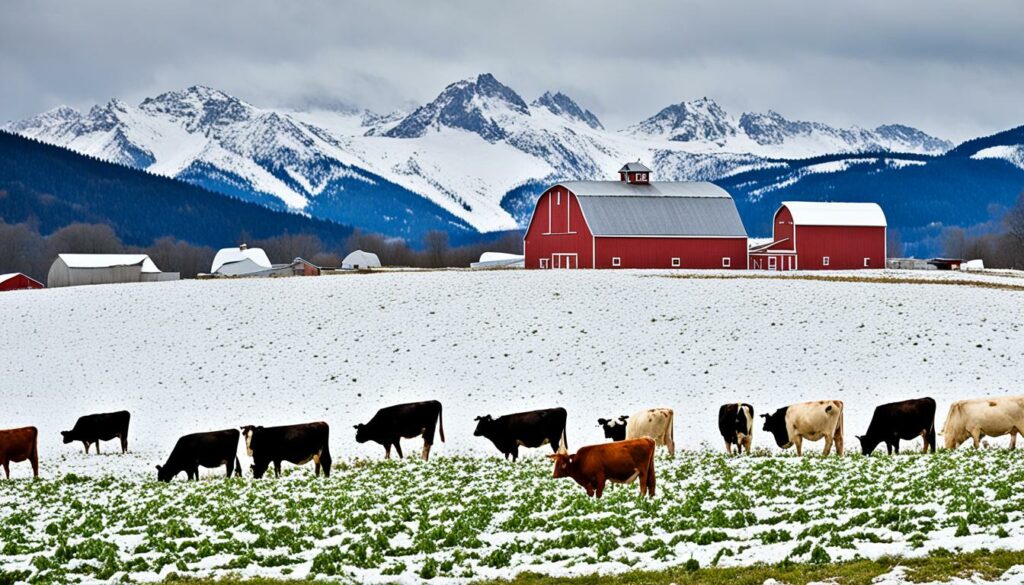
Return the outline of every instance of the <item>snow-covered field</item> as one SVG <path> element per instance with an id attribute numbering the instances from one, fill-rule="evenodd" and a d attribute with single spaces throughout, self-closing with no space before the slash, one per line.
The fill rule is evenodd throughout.
<path id="1" fill-rule="evenodd" d="M 16 292 L 0 294 L 0 427 L 38 426 L 43 477 L 80 476 L 58 482 L 1 484 L 0 513 L 7 521 L 33 501 L 39 506 L 24 523 L 36 537 L 58 519 L 57 534 L 87 515 L 68 512 L 68 502 L 116 506 L 119 512 L 94 527 L 101 539 L 131 551 L 143 541 L 125 518 L 180 518 L 191 529 L 146 536 L 151 540 L 249 540 L 255 529 L 217 522 L 241 497 L 263 527 L 315 523 L 311 510 L 369 514 L 369 536 L 394 525 L 390 548 L 407 548 L 429 528 L 420 513 L 452 514 L 479 505 L 488 513 L 466 518 L 485 545 L 477 560 L 461 544 L 384 560 L 356 575 L 366 579 L 390 568 L 413 580 L 431 557 L 452 577 L 502 575 L 525 569 L 554 572 L 616 571 L 681 563 L 692 556 L 705 565 L 724 548 L 719 564 L 784 559 L 805 542 L 825 551 L 833 559 L 945 548 L 1024 547 L 1023 502 L 1000 486 L 1020 484 L 1024 462 L 1012 454 L 798 461 L 794 458 L 725 459 L 705 452 L 721 450 L 716 417 L 721 402 L 749 400 L 759 413 L 802 400 L 836 398 L 846 401 L 846 441 L 852 453 L 877 403 L 928 395 L 938 400 L 940 428 L 951 399 L 1024 392 L 1024 280 L 1009 276 L 867 271 L 833 276 L 966 281 L 1015 287 L 1003 289 L 935 284 L 720 278 L 714 273 L 670 273 L 694 278 L 667 278 L 652 272 L 437 271 L 262 280 L 190 281 Z M 555 406 L 569 410 L 569 448 L 604 440 L 595 420 L 654 405 L 676 409 L 676 444 L 698 452 L 660 463 L 660 498 L 648 506 L 620 487 L 606 503 L 587 502 L 574 484 L 548 479 L 547 461 L 529 461 L 517 468 L 489 459 L 498 453 L 486 440 L 472 436 L 474 417 Z M 320 419 L 330 422 L 337 475 L 328 482 L 308 481 L 309 468 L 284 481 L 154 485 L 155 469 L 181 434 L 253 424 L 282 424 Z M 432 462 L 386 466 L 348 461 L 383 457 L 382 447 L 355 444 L 353 427 L 384 405 L 423 399 L 442 400 L 447 443 L 435 445 Z M 244 553 L 298 561 L 247 569 L 251 574 L 300 575 L 333 546 L 340 558 L 351 553 L 358 526 L 335 532 L 327 520 L 320 535 L 300 535 L 296 550 L 212 544 L 218 554 L 177 560 L 162 571 L 195 572 L 225 566 Z M 131 410 L 130 454 L 123 456 L 108 442 L 102 456 L 84 456 L 79 445 L 62 445 L 59 434 L 84 413 Z M 779 546 L 763 543 L 768 519 L 802 508 L 811 516 L 785 528 L 792 538 Z M 558 515 L 559 505 L 635 536 L 602 544 L 597 525 L 583 529 Z M 514 550 L 514 542 L 531 542 L 578 532 L 596 539 L 576 546 Z M 846 525 L 864 511 L 876 536 L 852 536 L 861 529 Z M 885 511 L 898 503 L 893 522 L 912 522 L 907 531 L 886 528 Z M 974 487 L 950 481 L 931 495 L 931 480 L 977 478 Z M 755 447 L 778 451 L 768 435 L 755 432 Z M 702 511 L 684 509 L 693 493 L 705 493 Z M 532 520 L 510 531 L 506 526 L 518 510 Z M 782 478 L 774 487 L 756 479 L 769 471 Z M 818 534 L 799 535 L 810 525 L 832 523 Z M 715 506 L 728 516 L 721 527 L 711 520 Z M 967 535 L 953 536 L 972 509 Z M 28 464 L 17 464 L 14 477 L 30 476 Z M 418 441 L 409 441 L 405 452 L 418 452 Z"/>

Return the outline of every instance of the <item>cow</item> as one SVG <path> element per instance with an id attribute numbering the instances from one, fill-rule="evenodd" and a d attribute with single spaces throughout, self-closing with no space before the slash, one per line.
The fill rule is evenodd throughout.
<path id="1" fill-rule="evenodd" d="M 623 415 L 616 419 L 611 420 L 602 418 L 598 418 L 598 425 L 603 429 L 605 437 L 614 441 L 623 441 L 626 437 L 626 424 L 628 419 L 628 415 Z"/>
<path id="2" fill-rule="evenodd" d="M 563 452 L 568 449 L 566 430 L 567 412 L 563 407 L 504 415 L 496 419 L 488 415 L 476 417 L 477 425 L 473 435 L 488 438 L 507 459 L 517 460 L 520 446 L 535 448 L 549 443 L 554 453 Z"/>
<path id="3" fill-rule="evenodd" d="M 721 406 L 719 412 L 718 426 L 725 443 L 727 453 L 731 454 L 734 445 L 738 455 L 744 450 L 750 455 L 754 426 L 754 408 L 748 403 L 728 403 Z"/>
<path id="4" fill-rule="evenodd" d="M 674 411 L 669 408 L 655 408 L 638 411 L 629 416 L 626 425 L 626 440 L 647 437 L 654 440 L 657 445 L 663 445 L 668 449 L 670 456 L 674 456 L 675 449 L 674 438 Z"/>
<path id="5" fill-rule="evenodd" d="M 974 448 L 979 448 L 982 436 L 995 437 L 1010 434 L 1010 450 L 1015 449 L 1017 434 L 1024 433 L 1024 396 L 1007 396 L 972 399 L 956 401 L 951 404 L 942 433 L 946 449 L 955 449 L 969 438 L 973 439 Z"/>
<path id="6" fill-rule="evenodd" d="M 601 498 L 607 481 L 618 483 L 627 484 L 639 479 L 641 497 L 646 496 L 655 497 L 655 472 L 654 459 L 655 441 L 648 437 L 641 438 L 581 447 L 576 454 L 557 453 L 549 456 L 554 462 L 553 478 L 571 477 L 586 490 L 588 496 Z"/>
<path id="7" fill-rule="evenodd" d="M 189 480 L 198 480 L 200 466 L 210 468 L 226 465 L 227 478 L 232 476 L 232 462 L 234 462 L 234 473 L 241 477 L 241 466 L 237 456 L 237 451 L 240 432 L 236 429 L 196 433 L 182 436 L 176 443 L 165 465 L 156 465 L 158 481 L 167 482 L 184 470 Z"/>
<path id="8" fill-rule="evenodd" d="M 784 449 L 795 444 L 798 455 L 802 455 L 802 440 L 816 441 L 824 438 L 825 442 L 823 454 L 828 456 L 834 443 L 837 455 L 842 456 L 844 449 L 843 402 L 838 400 L 824 400 L 796 404 L 780 408 L 772 414 L 762 414 L 764 421 L 763 430 L 772 433 L 779 447 Z"/>
<path id="9" fill-rule="evenodd" d="M 320 476 L 321 468 L 325 476 L 329 478 L 332 460 L 329 448 L 329 425 L 323 421 L 301 424 L 271 427 L 247 425 L 240 428 L 245 441 L 247 454 L 254 460 L 251 469 L 256 480 L 262 478 L 273 461 L 275 477 L 280 477 L 282 460 L 299 465 L 314 461 L 315 476 Z"/>
<path id="10" fill-rule="evenodd" d="M 422 460 L 428 460 L 430 451 L 434 441 L 435 430 L 439 430 L 441 442 L 445 442 L 442 414 L 442 404 L 437 400 L 395 405 L 380 409 L 368 423 L 355 425 L 357 442 L 362 443 L 373 441 L 385 446 L 386 459 L 390 459 L 391 447 L 394 446 L 398 457 L 403 457 L 400 441 L 403 438 L 423 437 L 424 443 L 421 454 Z"/>
<path id="11" fill-rule="evenodd" d="M 28 460 L 32 467 L 34 477 L 38 478 L 38 431 L 35 426 L 0 430 L 0 463 L 4 470 L 6 478 L 10 480 L 10 464 Z"/>
<path id="12" fill-rule="evenodd" d="M 80 417 L 70 431 L 61 431 L 64 445 L 76 441 L 82 441 L 87 455 L 91 444 L 96 443 L 96 453 L 100 455 L 100 441 L 112 440 L 116 438 L 120 439 L 122 453 L 126 453 L 128 446 L 128 431 L 130 419 L 130 414 L 127 410 L 109 413 L 95 414 Z"/>
<path id="13" fill-rule="evenodd" d="M 936 437 L 934 423 L 936 408 L 935 400 L 928 397 L 878 405 L 876 407 L 865 435 L 857 435 L 863 455 L 870 455 L 881 442 L 885 442 L 888 454 L 899 453 L 901 440 L 911 440 L 919 436 L 924 440 L 924 453 L 930 450 L 934 453 L 936 448 Z"/>

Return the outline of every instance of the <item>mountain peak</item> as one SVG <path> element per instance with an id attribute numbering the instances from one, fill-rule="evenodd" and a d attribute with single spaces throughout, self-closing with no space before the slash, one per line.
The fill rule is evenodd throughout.
<path id="1" fill-rule="evenodd" d="M 400 138 L 411 138 L 423 136 L 430 128 L 439 129 L 444 127 L 460 129 L 475 133 L 491 143 L 503 139 L 508 135 L 501 123 L 512 117 L 530 115 L 528 105 L 515 91 L 501 83 L 491 74 L 485 73 L 477 76 L 450 84 L 431 102 L 418 108 L 395 127 L 386 132 L 385 136 Z"/>
<path id="2" fill-rule="evenodd" d="M 190 131 L 248 119 L 256 108 L 222 91 L 202 85 L 194 85 L 182 90 L 166 92 L 152 98 L 145 98 L 138 108 L 148 113 L 165 115 L 182 121 Z"/>
<path id="3" fill-rule="evenodd" d="M 698 140 L 717 141 L 736 135 L 735 125 L 724 110 L 714 100 L 705 97 L 695 100 L 682 102 L 666 107 L 653 116 L 627 129 L 630 133 L 657 136 L 673 141 L 681 141 L 685 142 Z"/>
<path id="4" fill-rule="evenodd" d="M 588 110 L 584 110 L 573 100 L 561 92 L 557 92 L 553 93 L 548 91 L 534 101 L 532 105 L 539 108 L 543 108 L 548 110 L 556 115 L 576 121 L 580 121 L 595 129 L 602 129 L 604 128 L 596 116 Z"/>

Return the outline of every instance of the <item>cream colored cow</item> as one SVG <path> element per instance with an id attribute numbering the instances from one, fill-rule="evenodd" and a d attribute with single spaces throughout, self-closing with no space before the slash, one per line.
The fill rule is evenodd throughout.
<path id="1" fill-rule="evenodd" d="M 1017 434 L 1024 433 L 1024 396 L 1005 396 L 960 400 L 951 404 L 942 433 L 946 449 L 955 449 L 969 438 L 973 439 L 974 448 L 980 447 L 981 438 L 985 436 L 994 437 L 1010 434 L 1010 449 L 1015 449 Z"/>
<path id="2" fill-rule="evenodd" d="M 802 454 L 802 440 L 816 441 L 824 439 L 825 443 L 823 452 L 827 457 L 834 443 L 837 455 L 844 455 L 844 403 L 838 400 L 823 400 L 800 403 L 781 408 L 774 413 L 761 415 L 765 420 L 763 430 L 772 433 L 779 447 L 784 449 L 794 444 L 798 455 Z"/>
<path id="3" fill-rule="evenodd" d="M 629 416 L 626 422 L 626 440 L 647 437 L 654 440 L 656 445 L 663 445 L 667 447 L 670 456 L 674 456 L 675 449 L 674 438 L 674 411 L 669 408 L 655 408 L 636 412 Z"/>

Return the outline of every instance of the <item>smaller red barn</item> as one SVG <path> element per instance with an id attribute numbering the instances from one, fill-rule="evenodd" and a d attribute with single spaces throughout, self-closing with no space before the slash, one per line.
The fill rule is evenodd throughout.
<path id="1" fill-rule="evenodd" d="M 28 289 L 42 289 L 46 287 L 43 284 L 21 273 L 10 273 L 0 275 L 0 291 L 6 291 Z"/>
<path id="2" fill-rule="evenodd" d="M 748 259 L 750 269 L 776 270 L 842 270 L 886 267 L 886 218 L 880 206 L 874 203 L 803 202 L 783 202 L 774 216 L 772 242 L 750 248 Z"/>

